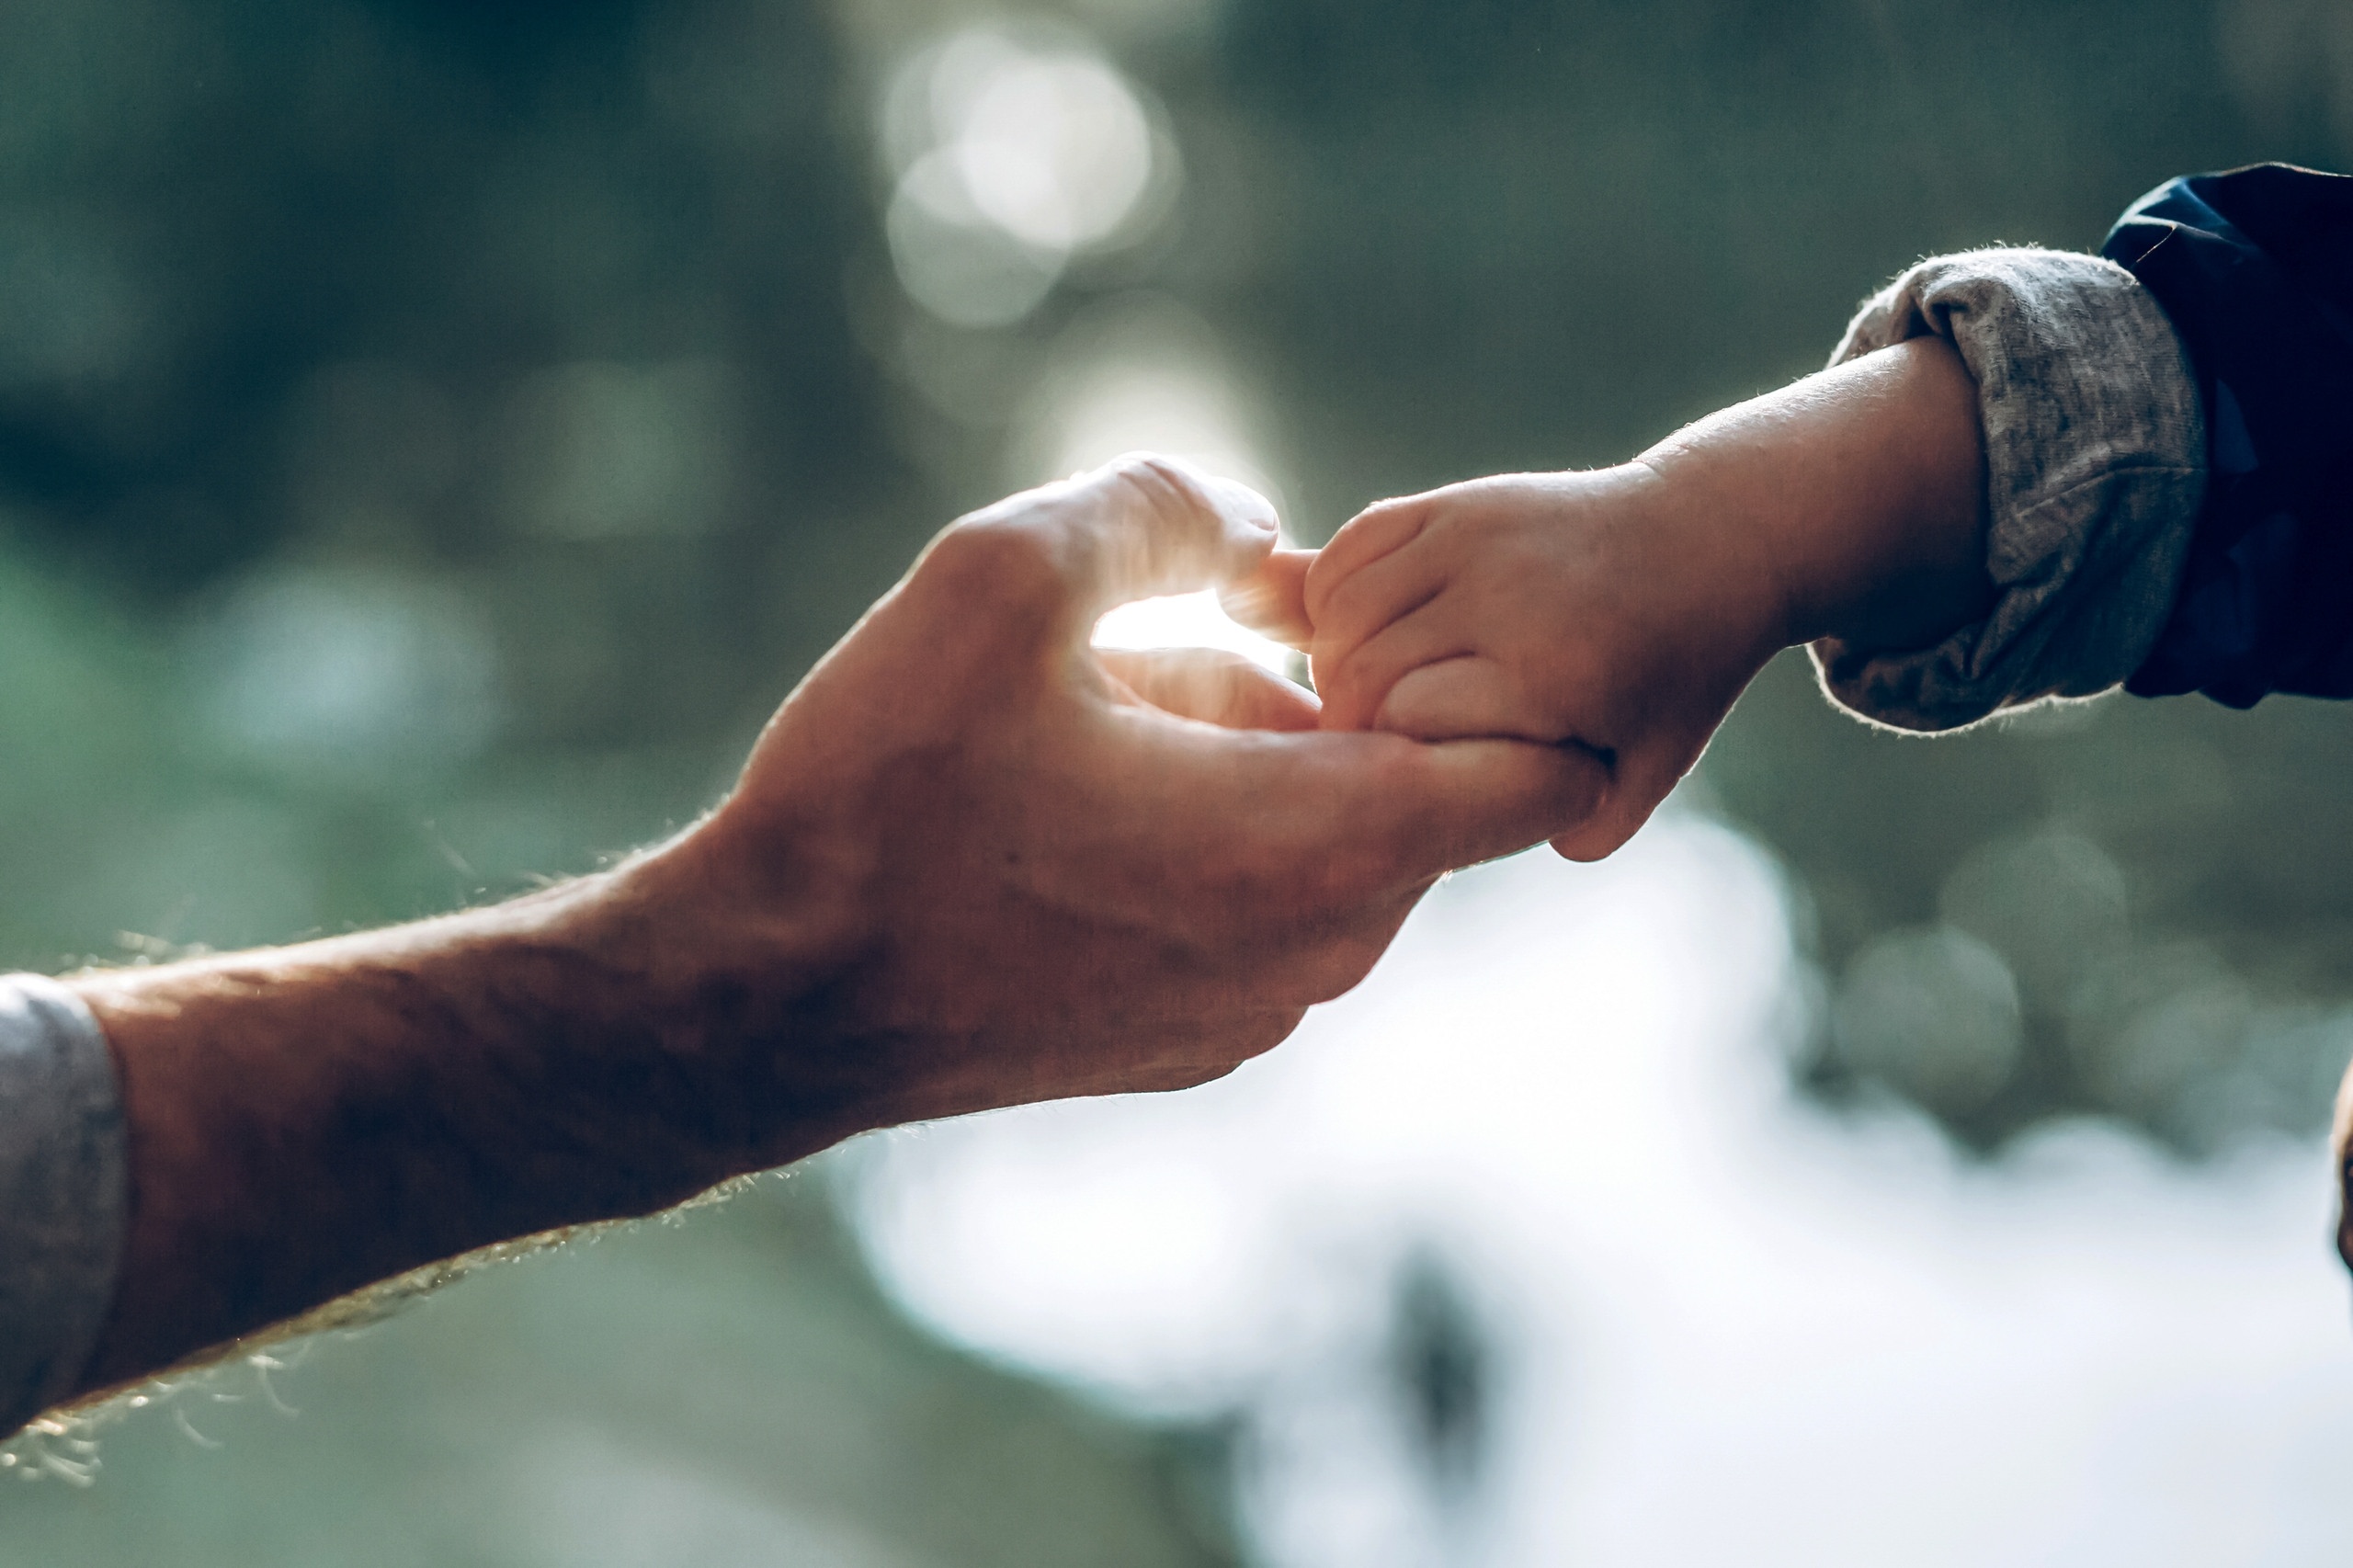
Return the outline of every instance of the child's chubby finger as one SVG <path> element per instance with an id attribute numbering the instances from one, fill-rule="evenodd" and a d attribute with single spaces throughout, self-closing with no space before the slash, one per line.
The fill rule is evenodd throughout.
<path id="1" fill-rule="evenodd" d="M 1608 762 L 1611 781 L 1597 809 L 1586 822 L 1552 838 L 1552 846 L 1565 858 L 1579 861 L 1596 861 L 1613 854 L 1641 830 L 1699 756 L 1696 748 L 1687 752 L 1638 744 L 1613 751 L 1597 753 Z"/>
<path id="2" fill-rule="evenodd" d="M 1399 642 L 1403 626 L 1416 624 L 1421 631 L 1460 622 L 1457 611 L 1445 602 L 1463 573 L 1463 564 L 1423 540 L 1382 556 L 1333 588 L 1315 609 L 1315 667 L 1322 681 L 1324 671 L 1343 671 L 1363 660 L 1371 642 Z"/>
<path id="3" fill-rule="evenodd" d="M 1431 507 L 1428 497 L 1417 496 L 1375 503 L 1345 524 L 1314 559 L 1306 584 L 1306 601 L 1311 618 L 1320 626 L 1323 622 L 1323 601 L 1339 584 L 1417 539 L 1429 519 Z"/>
<path id="4" fill-rule="evenodd" d="M 1319 637 L 1313 673 L 1324 703 L 1324 729 L 1362 729 L 1373 726 L 1375 716 L 1392 687 L 1411 670 L 1475 652 L 1474 641 L 1448 613 L 1449 607 L 1440 600 L 1379 630 L 1341 656 L 1333 658 Z"/>
<path id="5" fill-rule="evenodd" d="M 1251 573 L 1219 588 L 1219 599 L 1226 613 L 1238 623 L 1269 639 L 1305 652 L 1314 637 L 1314 629 L 1305 608 L 1305 582 L 1318 551 L 1277 549 Z"/>
<path id="6" fill-rule="evenodd" d="M 1315 630 L 1314 652 L 1319 667 L 1337 668 L 1350 661 L 1359 647 L 1421 611 L 1446 590 L 1461 563 L 1418 539 L 1376 559 L 1347 575 L 1334 580 L 1323 574 L 1321 558 L 1310 573 L 1307 602 Z"/>

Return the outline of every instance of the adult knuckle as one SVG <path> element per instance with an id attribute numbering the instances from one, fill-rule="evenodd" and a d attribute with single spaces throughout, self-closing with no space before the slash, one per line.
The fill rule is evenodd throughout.
<path id="1" fill-rule="evenodd" d="M 1155 453 L 1139 452 L 1123 455 L 1110 465 L 1111 482 L 1129 492 L 1133 498 L 1154 510 L 1199 506 L 1202 499 L 1190 476 L 1175 460 Z"/>
<path id="2" fill-rule="evenodd" d="M 1002 603 L 1029 603 L 1059 594 L 1065 580 L 1067 551 L 1055 533 L 1038 519 L 993 510 L 973 515 L 954 524 L 935 541 L 925 564 L 961 597 Z"/>
<path id="3" fill-rule="evenodd" d="M 1176 460 L 1153 453 L 1131 453 L 1112 460 L 1097 472 L 1093 500 L 1097 517 L 1108 521 L 1124 517 L 1144 523 L 1179 518 L 1202 513 L 1208 504 L 1192 480 Z"/>

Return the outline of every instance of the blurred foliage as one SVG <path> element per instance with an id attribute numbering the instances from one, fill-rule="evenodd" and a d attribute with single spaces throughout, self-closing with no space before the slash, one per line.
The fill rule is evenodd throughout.
<path id="1" fill-rule="evenodd" d="M 123 928 L 173 942 L 238 943 L 421 912 L 624 846 L 700 807 L 779 689 L 882 586 L 934 522 L 936 504 L 896 456 L 841 301 L 847 257 L 870 225 L 836 113 L 836 59 L 825 17 L 796 6 L 324 5 L 177 7 L 94 0 L 0 12 L 0 526 L 18 547 L 8 573 L 12 763 L 0 785 L 13 888 L 0 949 L 21 963 L 109 950 Z"/>
<path id="2" fill-rule="evenodd" d="M 1484 472 L 1614 460 L 1688 418 L 1818 364 L 1855 300 L 1915 256 L 1997 239 L 2089 245 L 2130 198 L 2175 172 L 2275 156 L 2326 165 L 2353 144 L 2347 24 L 2304 0 L 2093 0 L 1960 7 L 1913 0 L 1063 0 L 1006 15 L 964 0 L 487 0 L 0 1 L 0 962 L 45 968 L 267 940 L 426 913 L 581 869 L 701 810 L 776 698 L 953 511 L 1047 473 L 1124 392 L 1097 372 L 1160 356 L 1158 392 L 1224 410 L 1313 540 L 1370 499 Z M 1789 865 L 1823 999 L 1797 1076 L 1827 1098 L 1906 1097 L 1982 1148 L 2056 1114 L 2112 1114 L 2194 1153 L 2267 1128 L 2310 1132 L 2353 1032 L 2344 716 L 2318 704 L 2102 703 L 1930 744 L 1870 733 L 1830 711 L 1786 660 L 1744 701 L 1693 791 L 1774 845 Z M 188 1560 L 313 1560 L 283 1494 L 309 1486 L 410 1540 L 472 1527 L 404 1507 L 577 1392 L 597 1453 L 638 1453 L 636 1432 L 585 1402 L 634 1400 L 650 1433 L 742 1399 L 685 1466 L 745 1464 L 847 1429 L 833 1486 L 887 1472 L 919 1504 L 938 1457 L 1065 1479 L 1035 1517 L 1109 1495 L 1178 1562 L 1218 1559 L 1141 1479 L 1172 1472 L 1114 1424 L 938 1355 L 886 1316 L 838 1250 L 795 1248 L 773 1278 L 748 1213 L 706 1255 L 661 1233 L 477 1284 L 356 1351 L 324 1351 L 305 1426 L 201 1453 L 147 1421 L 121 1427 L 116 1484 L 0 1504 L 0 1554 Z M 1152 149 L 1131 217 L 1060 240 L 1010 187 L 916 208 L 878 123 L 914 52 L 991 27 L 1045 62 L 1107 61 L 1125 73 Z M 853 1381 L 800 1408 L 790 1346 L 846 1312 L 900 1387 L 905 1426 L 857 1427 L 874 1390 Z M 775 1329 L 633 1382 L 638 1334 L 759 1300 Z M 847 1508 L 918 1561 L 1008 1562 L 864 1493 Z M 1467 1338 L 1410 1374 L 1440 1449 L 1476 1357 Z M 944 278 L 998 290 L 952 321 L 901 286 Z M 999 1453 L 988 1403 L 1064 1436 Z M 1078 115 L 1086 81 L 1034 72 L 1020 80 Z"/>

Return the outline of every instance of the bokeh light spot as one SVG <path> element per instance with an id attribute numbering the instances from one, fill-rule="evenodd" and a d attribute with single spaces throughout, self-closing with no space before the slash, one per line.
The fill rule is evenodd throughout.
<path id="1" fill-rule="evenodd" d="M 881 142 L 896 179 L 885 221 L 894 268 L 909 297 L 944 320 L 964 326 L 1000 326 L 1019 320 L 1041 302 L 1074 256 L 1120 238 L 1142 209 L 1154 179 L 1172 164 L 1139 91 L 1115 69 L 1074 41 L 1027 42 L 993 28 L 971 28 L 922 53 L 904 67 L 882 103 Z"/>

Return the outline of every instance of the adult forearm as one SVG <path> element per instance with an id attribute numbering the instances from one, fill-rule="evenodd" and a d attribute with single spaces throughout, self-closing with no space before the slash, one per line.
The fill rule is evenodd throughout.
<path id="1" fill-rule="evenodd" d="M 108 1387 L 426 1263 L 557 1226 L 654 1211 L 735 1174 L 824 1146 L 847 1130 L 824 1092 L 782 1081 L 811 1038 L 773 974 L 760 991 L 725 986 L 679 951 L 683 932 L 642 863 L 491 908 L 392 930 L 154 969 L 91 973 L 73 982 L 106 1029 L 117 1057 L 127 1128 L 131 1207 L 117 1302 L 83 1381 Z M 750 1034 L 778 1044 L 776 1076 L 765 1091 L 745 1082 L 741 1041 Z M 779 1108 L 800 1087 L 811 1103 Z"/>

